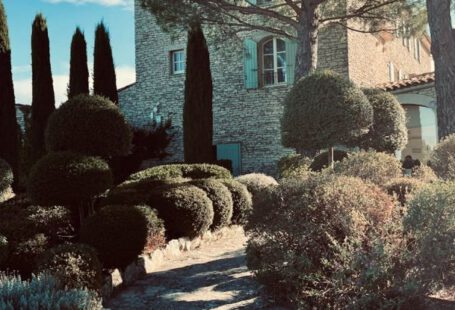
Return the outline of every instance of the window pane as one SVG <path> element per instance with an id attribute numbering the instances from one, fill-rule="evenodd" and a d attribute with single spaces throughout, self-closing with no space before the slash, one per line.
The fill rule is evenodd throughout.
<path id="1" fill-rule="evenodd" d="M 270 56 L 264 56 L 264 69 L 274 69 L 274 66 L 273 55 L 268 55 Z"/>
<path id="2" fill-rule="evenodd" d="M 271 40 L 264 44 L 264 49 L 263 53 L 266 54 L 273 54 L 273 40 Z"/>
<path id="3" fill-rule="evenodd" d="M 286 51 L 286 46 L 284 41 L 280 39 L 277 39 L 277 52 L 282 52 Z"/>
<path id="4" fill-rule="evenodd" d="M 278 69 L 277 72 L 278 83 L 282 83 L 286 82 L 286 70 L 284 69 Z"/>
<path id="5" fill-rule="evenodd" d="M 285 67 L 286 67 L 286 54 L 284 53 L 281 53 L 277 54 L 277 66 L 282 68 Z"/>
<path id="6" fill-rule="evenodd" d="M 273 85 L 275 83 L 274 80 L 274 71 L 273 71 L 267 70 L 269 71 L 264 71 L 264 85 Z"/>

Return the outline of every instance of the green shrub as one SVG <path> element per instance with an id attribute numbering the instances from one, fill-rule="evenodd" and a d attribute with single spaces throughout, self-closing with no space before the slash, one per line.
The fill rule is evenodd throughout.
<path id="1" fill-rule="evenodd" d="M 9 164 L 4 160 L 0 158 L 0 197 L 3 192 L 4 192 L 12 185 L 13 181 L 13 175 L 12 170 Z"/>
<path id="2" fill-rule="evenodd" d="M 424 165 L 420 165 L 413 168 L 412 173 L 412 177 L 426 183 L 437 182 L 438 178 L 433 169 L 428 166 Z"/>
<path id="3" fill-rule="evenodd" d="M 95 156 L 106 157 L 127 155 L 130 150 L 132 135 L 131 131 L 125 119 L 116 105 L 107 99 L 97 96 L 80 95 L 73 98 L 62 105 L 51 116 L 48 121 L 48 125 L 45 133 L 46 145 L 47 149 L 52 152 L 69 151 Z"/>
<path id="4" fill-rule="evenodd" d="M 340 162 L 336 163 L 334 171 L 339 174 L 349 176 L 358 177 L 364 180 L 369 181 L 379 186 L 383 186 L 392 179 L 402 176 L 402 172 L 400 162 L 392 155 L 376 152 L 358 152 L 349 154 L 347 158 Z"/>
<path id="5" fill-rule="evenodd" d="M 98 251 L 100 259 L 105 268 L 123 268 L 136 259 L 138 255 L 142 253 L 147 241 L 147 221 L 142 211 L 132 206 L 116 205 L 118 206 L 105 206 L 94 215 L 88 218 L 83 224 L 80 231 L 80 241 L 93 247 Z"/>
<path id="6" fill-rule="evenodd" d="M 107 163 L 98 158 L 86 156 L 68 152 L 62 152 L 60 153 L 51 153 L 42 158 L 32 169 L 29 179 L 28 192 L 32 200 L 36 203 L 44 205 L 76 205 L 82 201 L 91 199 L 107 190 L 112 184 L 112 174 Z"/>
<path id="7" fill-rule="evenodd" d="M 156 210 L 149 207 L 150 206 L 142 205 L 140 206 L 135 206 L 135 208 L 142 212 L 147 222 L 147 239 L 146 244 L 144 248 L 144 253 L 151 253 L 155 250 L 161 247 L 165 244 L 165 232 L 164 221 L 158 217 Z"/>
<path id="8" fill-rule="evenodd" d="M 18 276 L 13 276 L 0 274 L 0 308 L 9 310 L 18 309 L 25 310 L 48 309 L 95 310 L 102 309 L 101 300 L 92 292 L 85 290 L 67 290 L 57 281 L 49 275 L 42 275 L 32 276 L 31 281 L 24 281 Z"/>
<path id="9" fill-rule="evenodd" d="M 6 261 L 7 261 L 9 253 L 9 246 L 8 241 L 6 237 L 2 235 L 0 235 L 0 267 L 1 269 Z"/>
<path id="10" fill-rule="evenodd" d="M 254 196 L 259 194 L 265 190 L 270 187 L 277 186 L 278 182 L 272 177 L 264 174 L 258 173 L 253 173 L 244 175 L 234 178 L 239 182 L 246 186 L 249 192 Z"/>
<path id="11" fill-rule="evenodd" d="M 158 216 L 165 221 L 166 234 L 169 239 L 184 237 L 194 238 L 201 235 L 206 232 L 213 223 L 214 215 L 213 204 L 204 191 L 194 185 L 188 184 L 176 184 L 172 185 L 164 186 L 153 191 L 150 197 L 149 205 L 158 210 Z"/>
<path id="12" fill-rule="evenodd" d="M 66 287 L 70 289 L 88 289 L 100 292 L 103 280 L 101 264 L 97 256 L 97 252 L 89 246 L 82 244 L 62 244 L 47 251 L 38 259 L 37 268 L 38 273 L 46 273 L 51 275 Z"/>
<path id="13" fill-rule="evenodd" d="M 329 163 L 329 153 L 327 152 L 323 152 L 315 157 L 312 162 L 309 168 L 313 171 L 319 172 L 320 171 L 328 167 Z M 335 162 L 339 162 L 346 158 L 349 155 L 344 151 L 338 150 L 334 150 L 334 160 Z"/>
<path id="14" fill-rule="evenodd" d="M 431 153 L 430 158 L 430 166 L 434 171 L 439 178 L 446 180 L 455 180 L 455 134 L 451 134 L 443 139 L 439 144 L 437 144 Z"/>
<path id="15" fill-rule="evenodd" d="M 412 241 L 414 262 L 416 275 L 418 280 L 429 292 L 433 292 L 445 285 L 449 286 L 455 284 L 455 249 L 454 245 L 455 235 L 455 183 L 445 183 L 440 182 L 427 185 L 415 194 L 413 198 L 409 203 L 408 212 L 404 219 L 404 228 L 409 237 Z"/>
<path id="16" fill-rule="evenodd" d="M 23 276 L 28 277 L 32 273 L 35 268 L 38 257 L 51 247 L 48 238 L 43 234 L 37 234 L 23 241 L 18 242 L 13 246 L 11 248 L 7 264 L 7 267 L 12 270 L 16 270 Z"/>
<path id="17" fill-rule="evenodd" d="M 252 205 L 252 197 L 248 190 L 246 186 L 235 180 L 226 179 L 222 181 L 224 185 L 228 188 L 231 193 L 233 202 L 233 213 L 231 221 L 234 224 L 238 225 L 242 225 L 246 224 L 251 213 L 253 208 Z"/>
<path id="18" fill-rule="evenodd" d="M 231 221 L 233 210 L 233 203 L 232 196 L 229 190 L 219 180 L 211 179 L 201 180 L 195 180 L 189 183 L 196 186 L 204 191 L 212 202 L 214 213 L 213 224 L 209 227 L 213 231 L 229 225 Z"/>
<path id="19" fill-rule="evenodd" d="M 309 167 L 312 161 L 310 158 L 297 154 L 291 154 L 282 158 L 277 162 L 279 173 L 280 178 L 299 177 L 303 176 L 304 177 L 311 175 L 310 169 Z"/>
<path id="20" fill-rule="evenodd" d="M 232 178 L 231 173 L 227 169 L 220 166 L 208 164 L 172 164 L 170 165 L 166 165 L 158 166 L 141 171 L 130 176 L 128 180 L 130 181 L 147 179 L 156 180 L 160 180 L 176 178 L 203 179 L 211 178 L 224 179 Z"/>
<path id="21" fill-rule="evenodd" d="M 413 193 L 420 188 L 426 184 L 419 180 L 409 177 L 403 177 L 394 179 L 385 184 L 385 188 L 389 194 L 396 197 L 403 207 L 407 201 L 411 198 Z"/>

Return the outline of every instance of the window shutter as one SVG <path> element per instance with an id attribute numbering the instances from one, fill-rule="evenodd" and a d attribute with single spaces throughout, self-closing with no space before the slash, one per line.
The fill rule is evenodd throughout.
<path id="1" fill-rule="evenodd" d="M 293 40 L 286 39 L 286 54 L 287 70 L 286 75 L 287 73 L 287 82 L 289 85 L 293 85 L 295 80 L 295 68 L 296 62 L 297 42 Z"/>
<path id="2" fill-rule="evenodd" d="M 257 4 L 257 0 L 250 0 L 246 1 L 249 2 L 251 4 L 256 5 Z"/>
<path id="3" fill-rule="evenodd" d="M 257 50 L 257 43 L 250 39 L 245 39 L 244 44 L 244 65 L 245 85 L 246 89 L 258 89 L 258 73 Z"/>

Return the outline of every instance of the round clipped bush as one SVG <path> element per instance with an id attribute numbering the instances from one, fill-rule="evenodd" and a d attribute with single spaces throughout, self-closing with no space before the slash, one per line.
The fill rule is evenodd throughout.
<path id="1" fill-rule="evenodd" d="M 312 162 L 309 168 L 313 171 L 319 172 L 328 167 L 329 163 L 329 153 L 327 152 L 323 152 L 315 157 Z M 338 162 L 343 160 L 343 159 L 347 157 L 348 154 L 344 151 L 340 150 L 334 150 L 334 162 Z"/>
<path id="2" fill-rule="evenodd" d="M 223 167 L 210 164 L 172 164 L 170 165 L 163 165 L 150 168 L 136 173 L 130 176 L 128 180 L 130 181 L 147 179 L 154 180 L 160 180 L 176 178 L 201 179 L 215 178 L 218 179 L 225 179 L 232 178 L 230 171 Z"/>
<path id="3" fill-rule="evenodd" d="M 335 165 L 335 172 L 342 175 L 357 177 L 373 183 L 382 187 L 391 180 L 402 176 L 401 163 L 393 155 L 377 152 L 357 152 L 348 155 L 348 157 Z"/>
<path id="4" fill-rule="evenodd" d="M 253 197 L 260 194 L 265 190 L 270 187 L 277 186 L 278 182 L 272 177 L 264 174 L 258 173 L 250 173 L 252 174 L 243 175 L 236 178 L 236 180 L 246 186 L 248 190 L 253 196 Z"/>
<path id="5" fill-rule="evenodd" d="M 93 216 L 88 218 L 83 224 L 80 231 L 80 242 L 87 244 L 93 247 L 97 250 L 100 260 L 105 268 L 123 268 L 136 259 L 138 255 L 142 253 L 147 242 L 148 224 L 143 212 L 132 206 L 119 205 L 117 206 L 105 206 Z"/>
<path id="6" fill-rule="evenodd" d="M 242 225 L 246 224 L 251 213 L 253 208 L 252 196 L 249 192 L 246 186 L 239 182 L 235 180 L 228 180 L 230 179 L 222 181 L 224 185 L 228 188 L 231 193 L 233 202 L 233 213 L 231 221 L 233 223 L 231 224 Z"/>
<path id="7" fill-rule="evenodd" d="M 144 216 L 147 222 L 147 240 L 146 244 L 144 248 L 144 253 L 150 253 L 159 248 L 165 244 L 165 232 L 164 221 L 158 217 L 157 211 L 146 205 L 140 205 L 134 207 L 139 210 Z"/>
<path id="8" fill-rule="evenodd" d="M 132 134 L 130 129 L 124 117 L 116 105 L 107 99 L 99 96 L 80 95 L 71 99 L 62 105 L 53 113 L 49 119 L 45 134 L 45 140 L 47 149 L 54 152 L 61 151 L 71 151 L 96 156 L 107 157 L 127 155 L 130 149 Z"/>
<path id="9" fill-rule="evenodd" d="M 412 173 L 412 177 L 426 183 L 436 182 L 438 179 L 437 175 L 435 173 L 431 167 L 425 165 L 421 165 L 413 168 Z"/>
<path id="10" fill-rule="evenodd" d="M 208 179 L 202 180 L 193 180 L 190 184 L 194 185 L 203 190 L 207 194 L 208 198 L 212 201 L 214 213 L 213 224 L 209 227 L 213 231 L 229 225 L 231 221 L 233 210 L 233 203 L 232 196 L 230 192 L 225 185 L 223 185 L 220 181 L 213 179 Z"/>
<path id="11" fill-rule="evenodd" d="M 214 215 L 213 205 L 211 201 L 203 190 L 193 185 L 184 183 L 164 186 L 153 191 L 150 196 L 149 205 L 158 210 L 158 216 L 164 220 L 167 235 L 168 239 L 174 239 L 184 237 L 195 238 L 205 233 L 213 223 Z"/>
<path id="12" fill-rule="evenodd" d="M 292 154 L 279 158 L 281 159 L 277 162 L 279 173 L 280 178 L 303 177 L 307 177 L 312 174 L 309 167 L 312 161 L 310 158 L 297 154 Z"/>
<path id="13" fill-rule="evenodd" d="M 34 270 L 36 266 L 37 259 L 47 250 L 51 247 L 49 240 L 44 234 L 40 233 L 23 240 L 17 240 L 14 245 L 10 245 L 10 251 L 8 259 L 7 266 L 10 270 L 14 270 L 18 271 L 20 275 L 25 277 L 29 277 Z"/>
<path id="14" fill-rule="evenodd" d="M 389 194 L 397 198 L 403 207 L 411 197 L 414 192 L 424 186 L 425 183 L 417 179 L 409 177 L 403 177 L 394 179 L 385 184 L 385 188 Z"/>
<path id="15" fill-rule="evenodd" d="M 4 266 L 3 265 L 7 260 L 9 254 L 9 250 L 8 241 L 6 237 L 2 235 L 0 235 L 0 268 Z"/>
<path id="16" fill-rule="evenodd" d="M 38 204 L 47 205 L 73 205 L 93 197 L 102 193 L 112 186 L 113 179 L 111 171 L 107 163 L 100 159 L 95 157 L 90 157 L 69 152 L 60 152 L 56 153 L 50 153 L 41 159 L 32 169 L 29 178 L 28 193 L 33 201 Z"/>
<path id="17" fill-rule="evenodd" d="M 431 153 L 430 158 L 430 166 L 434 171 L 439 178 L 446 180 L 455 180 L 455 134 L 451 134 L 443 139 L 440 143 L 436 145 L 436 146 Z"/>
<path id="18" fill-rule="evenodd" d="M 63 244 L 46 251 L 38 261 L 37 266 L 37 272 L 50 274 L 61 283 L 70 289 L 88 289 L 100 292 L 103 280 L 102 273 L 102 267 L 97 255 L 97 251 L 88 245 L 80 244 Z"/>
<path id="19" fill-rule="evenodd" d="M 9 164 L 4 160 L 0 158 L 0 197 L 3 192 L 4 192 L 10 187 L 13 182 L 13 175 L 12 170 Z"/>

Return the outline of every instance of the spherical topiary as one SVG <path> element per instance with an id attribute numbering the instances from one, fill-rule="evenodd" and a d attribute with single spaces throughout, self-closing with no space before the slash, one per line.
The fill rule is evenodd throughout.
<path id="1" fill-rule="evenodd" d="M 451 134 L 443 139 L 440 143 L 436 145 L 436 146 L 431 153 L 430 158 L 430 166 L 434 171 L 438 177 L 447 180 L 455 180 L 455 134 Z"/>
<path id="2" fill-rule="evenodd" d="M 146 253 L 150 253 L 157 249 L 165 244 L 165 230 L 164 221 L 158 217 L 157 211 L 149 206 L 145 205 L 140 205 L 138 206 L 134 206 L 134 208 L 142 212 L 147 222 L 147 241 L 143 251 Z"/>
<path id="3" fill-rule="evenodd" d="M 298 154 L 290 154 L 279 159 L 277 164 L 280 178 L 293 178 L 297 177 L 301 178 L 301 177 L 305 178 L 311 175 L 312 173 L 309 167 L 310 167 L 312 160 L 308 157 L 303 156 Z"/>
<path id="4" fill-rule="evenodd" d="M 404 206 L 414 192 L 419 189 L 425 185 L 425 183 L 417 179 L 409 177 L 403 177 L 394 179 L 385 184 L 385 188 L 390 195 L 396 196 L 399 202 Z"/>
<path id="5" fill-rule="evenodd" d="M 147 221 L 142 211 L 131 206 L 118 205 L 120 206 L 105 206 L 93 216 L 88 218 L 83 224 L 80 231 L 80 242 L 85 243 L 93 247 L 97 250 L 99 257 L 105 268 L 123 268 L 136 259 L 138 255 L 142 253 L 146 245 L 148 232 Z"/>
<path id="6" fill-rule="evenodd" d="M 424 165 L 419 165 L 421 166 L 417 166 L 412 169 L 412 177 L 426 183 L 437 182 L 438 178 L 436 174 L 431 167 Z"/>
<path id="7" fill-rule="evenodd" d="M 364 92 L 373 108 L 373 122 L 367 134 L 363 135 L 360 139 L 359 144 L 362 148 L 368 149 L 370 148 L 380 152 L 387 152 L 392 153 L 405 147 L 408 140 L 408 135 L 406 125 L 406 115 L 404 109 L 393 94 L 377 89 L 364 89 L 363 92 Z"/>
<path id="8" fill-rule="evenodd" d="M 281 124 L 282 128 L 282 141 L 284 146 L 299 149 L 306 149 L 317 150 L 341 144 L 348 145 L 367 131 L 373 120 L 373 109 L 363 92 L 350 81 L 335 73 L 328 71 L 318 71 L 298 81 L 286 97 L 284 105 L 284 112 Z"/>
<path id="9" fill-rule="evenodd" d="M 80 244 L 62 244 L 47 251 L 39 258 L 37 265 L 37 272 L 42 273 L 47 273 L 53 276 L 61 283 L 70 289 L 88 289 L 100 292 L 103 280 L 102 273 L 102 267 L 97 255 L 97 251 L 88 245 Z"/>
<path id="10" fill-rule="evenodd" d="M 373 183 L 380 186 L 383 186 L 391 180 L 402 176 L 401 164 L 398 159 L 391 155 L 385 153 L 373 152 L 357 152 L 351 154 L 346 158 L 340 162 L 336 163 L 335 168 L 336 173 L 348 176 L 358 177 L 362 179 Z"/>
<path id="11" fill-rule="evenodd" d="M 165 221 L 166 234 L 169 239 L 184 237 L 194 238 L 201 235 L 207 231 L 213 222 L 214 214 L 212 202 L 204 191 L 194 185 L 182 183 L 172 185 L 164 186 L 153 191 L 150 197 L 149 205 L 158 210 L 158 216 Z"/>
<path id="12" fill-rule="evenodd" d="M 239 182 L 235 180 L 228 180 L 230 179 L 222 181 L 224 185 L 228 188 L 231 193 L 233 201 L 233 210 L 232 223 L 238 225 L 243 225 L 247 223 L 249 215 L 251 214 L 253 208 L 252 197 L 248 190 L 246 186 Z"/>
<path id="13" fill-rule="evenodd" d="M 318 172 L 328 167 L 329 163 L 329 153 L 327 152 L 323 152 L 315 157 L 312 162 L 310 166 L 310 170 Z M 341 161 L 345 158 L 346 158 L 348 154 L 344 151 L 340 150 L 334 150 L 334 161 L 337 162 Z"/>
<path id="14" fill-rule="evenodd" d="M 9 250 L 8 241 L 6 237 L 2 235 L 0 235 L 0 268 L 4 266 L 3 265 L 7 260 L 9 254 Z"/>
<path id="15" fill-rule="evenodd" d="M 89 199 L 106 191 L 112 184 L 112 174 L 107 163 L 100 159 L 95 157 L 90 157 L 69 152 L 59 152 L 57 153 L 50 153 L 44 157 L 32 168 L 29 179 L 28 192 L 31 198 L 35 203 L 45 205 L 69 205 L 76 204 L 84 200 Z"/>
<path id="16" fill-rule="evenodd" d="M 207 194 L 208 198 L 212 201 L 214 212 L 214 216 L 213 223 L 210 227 L 211 230 L 216 230 L 225 226 L 229 225 L 231 221 L 233 210 L 233 203 L 232 196 L 230 192 L 225 185 L 218 180 L 213 179 L 209 179 L 201 180 L 203 179 L 190 182 L 190 184 L 194 185 L 203 190 Z"/>
<path id="17" fill-rule="evenodd" d="M 258 173 L 253 173 L 249 174 L 243 175 L 234 179 L 246 186 L 249 192 L 254 196 L 259 194 L 266 189 L 270 187 L 277 186 L 278 182 L 272 177 L 264 174 Z"/>
<path id="18" fill-rule="evenodd" d="M 209 164 L 172 164 L 170 165 L 163 165 L 150 168 L 131 175 L 128 180 L 132 181 L 137 180 L 151 179 L 152 180 L 160 180 L 176 178 L 203 179 L 211 178 L 224 179 L 232 178 L 231 172 L 225 168 L 220 166 Z"/>
<path id="19" fill-rule="evenodd" d="M 0 158 L 0 197 L 3 192 L 4 192 L 10 187 L 13 182 L 13 173 L 11 168 L 9 164 L 4 160 Z"/>
<path id="20" fill-rule="evenodd" d="M 116 105 L 107 99 L 99 96 L 80 95 L 71 99 L 62 105 L 53 113 L 49 119 L 47 128 L 45 134 L 46 142 L 46 146 L 49 151 L 72 151 L 89 155 L 106 157 L 127 155 L 130 149 L 132 134 L 130 129 L 125 119 Z"/>

